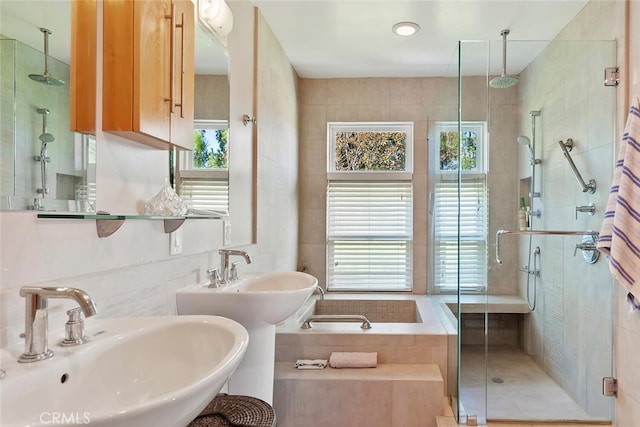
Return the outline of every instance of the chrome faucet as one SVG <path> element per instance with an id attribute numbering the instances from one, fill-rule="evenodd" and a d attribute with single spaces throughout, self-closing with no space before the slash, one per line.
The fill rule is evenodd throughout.
<path id="1" fill-rule="evenodd" d="M 19 292 L 20 296 L 26 297 L 25 328 L 24 336 L 25 340 L 25 352 L 19 357 L 18 361 L 22 363 L 27 363 L 45 360 L 52 357 L 53 353 L 48 347 L 48 298 L 60 298 L 71 299 L 77 302 L 86 317 L 90 317 L 96 314 L 96 310 L 95 303 L 87 293 L 77 288 L 57 287 L 22 287 Z"/>
<path id="2" fill-rule="evenodd" d="M 325 292 L 321 286 L 320 285 L 316 285 L 316 287 L 312 294 L 316 294 L 317 292 L 320 296 L 319 299 L 322 300 L 324 300 Z"/>
<path id="3" fill-rule="evenodd" d="M 231 271 L 231 267 L 229 259 L 231 255 L 238 256 L 242 256 L 247 264 L 251 264 L 252 260 L 249 254 L 242 250 L 224 249 L 220 249 L 219 254 L 221 255 L 220 268 L 220 274 L 219 285 L 224 286 L 228 285 L 230 283 Z M 235 279 L 237 279 L 237 269 L 235 275 Z"/>

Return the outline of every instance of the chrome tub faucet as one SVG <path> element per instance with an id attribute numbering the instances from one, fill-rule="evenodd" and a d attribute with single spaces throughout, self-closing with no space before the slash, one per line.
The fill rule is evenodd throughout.
<path id="1" fill-rule="evenodd" d="M 20 296 L 26 297 L 25 325 L 25 330 L 24 334 L 25 342 L 25 352 L 19 357 L 18 361 L 22 363 L 29 363 L 48 359 L 52 357 L 53 353 L 48 347 L 48 298 L 56 298 L 71 299 L 77 302 L 86 317 L 90 317 L 96 314 L 96 307 L 94 302 L 90 296 L 85 292 L 77 288 L 59 287 L 22 287 L 19 292 Z"/>

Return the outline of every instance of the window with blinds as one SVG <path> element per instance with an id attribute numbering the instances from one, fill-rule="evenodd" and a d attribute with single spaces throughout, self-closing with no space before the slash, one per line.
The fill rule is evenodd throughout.
<path id="1" fill-rule="evenodd" d="M 433 252 L 434 260 L 433 267 L 435 292 L 455 292 L 459 287 L 462 292 L 477 292 L 487 288 L 488 235 L 488 204 L 485 163 L 485 146 L 486 122 L 462 122 L 459 129 L 456 122 L 445 122 L 436 124 L 436 132 L 439 143 L 433 149 L 439 149 L 439 153 L 434 153 L 437 180 L 434 190 L 433 222 L 434 226 Z M 458 188 L 458 172 L 460 172 L 460 188 Z"/>
<path id="2" fill-rule="evenodd" d="M 328 290 L 364 290 L 371 291 L 410 290 L 412 278 L 412 187 L 411 181 L 329 181 L 327 195 L 327 238 Z"/>
<path id="3" fill-rule="evenodd" d="M 464 291 L 480 291 L 486 288 L 488 255 L 487 244 L 487 197 L 485 177 L 463 177 L 460 187 L 460 193 L 458 198 L 458 180 L 442 180 L 437 183 L 435 188 L 434 211 L 434 281 L 436 288 L 444 292 L 456 290 L 458 285 L 458 269 L 460 289 Z M 459 234 L 460 256 L 458 259 L 458 235 Z M 459 224 L 458 228 L 458 203 L 459 205 Z"/>
<path id="4" fill-rule="evenodd" d="M 192 210 L 211 211 L 227 213 L 229 204 L 229 192 L 228 171 L 181 171 L 179 182 L 179 192 L 180 196 Z"/>
<path id="5" fill-rule="evenodd" d="M 190 152 L 177 152 L 175 174 L 178 194 L 187 204 L 193 213 L 208 214 L 214 212 L 228 215 L 229 207 L 228 140 L 228 122 L 224 120 L 195 120 L 194 125 L 194 150 Z"/>
<path id="6" fill-rule="evenodd" d="M 407 291 L 412 289 L 413 218 L 412 169 L 413 123 L 328 123 L 328 175 L 326 216 L 327 220 L 327 289 L 337 291 Z"/>

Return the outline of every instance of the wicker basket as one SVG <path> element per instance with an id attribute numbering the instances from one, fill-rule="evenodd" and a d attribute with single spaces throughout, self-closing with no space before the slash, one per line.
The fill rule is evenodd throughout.
<path id="1" fill-rule="evenodd" d="M 259 399 L 250 396 L 232 395 L 218 395 L 187 427 L 276 427 L 275 413 L 271 405 Z"/>

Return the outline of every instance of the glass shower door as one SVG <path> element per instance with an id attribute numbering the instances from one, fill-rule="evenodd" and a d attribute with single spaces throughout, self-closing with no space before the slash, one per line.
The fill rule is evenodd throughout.
<path id="1" fill-rule="evenodd" d="M 583 243 L 581 235 L 558 235 L 554 231 L 599 231 L 612 175 L 615 132 L 616 90 L 602 85 L 602 69 L 616 63 L 615 41 L 510 41 L 506 44 L 511 57 L 524 50 L 537 52 L 537 57 L 528 64 L 507 64 L 507 72 L 519 75 L 517 84 L 504 88 L 489 87 L 490 78 L 500 74 L 503 62 L 502 40 L 463 42 L 459 44 L 459 135 L 472 123 L 486 123 L 486 138 L 478 154 L 485 162 L 476 180 L 484 180 L 476 194 L 469 192 L 469 177 L 461 170 L 458 175 L 459 219 L 459 274 L 458 301 L 459 395 L 461 420 L 473 415 L 479 423 L 492 420 L 542 421 L 608 421 L 612 419 L 613 399 L 602 395 L 602 377 L 612 376 L 613 320 L 613 283 L 604 258 L 588 264 L 594 252 L 575 247 Z M 485 233 L 486 269 L 485 281 L 474 288 L 465 273 L 469 255 L 469 221 L 465 213 L 472 193 L 478 201 L 484 197 L 486 214 L 477 201 L 479 215 L 486 215 Z M 575 143 L 570 156 L 586 180 L 593 179 L 598 183 L 595 193 L 583 192 L 558 144 L 570 139 Z M 514 232 L 500 236 L 501 263 L 496 262 L 496 234 L 499 229 Z M 460 143 L 459 158 L 464 156 L 465 145 Z M 483 248 L 478 238 L 474 255 Z"/>

